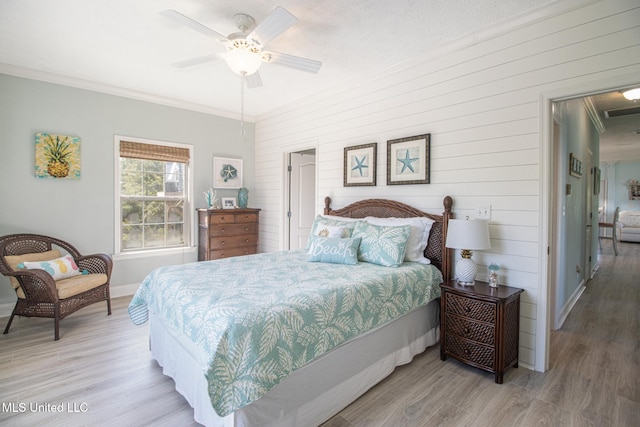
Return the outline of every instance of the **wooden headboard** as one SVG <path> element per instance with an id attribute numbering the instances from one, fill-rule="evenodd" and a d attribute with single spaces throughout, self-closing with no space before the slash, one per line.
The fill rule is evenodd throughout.
<path id="1" fill-rule="evenodd" d="M 440 215 L 436 215 L 425 212 L 398 201 L 383 199 L 369 199 L 358 201 L 339 209 L 332 209 L 330 196 L 325 198 L 324 214 L 355 218 L 363 218 L 369 216 L 386 218 L 391 217 L 401 218 L 416 217 L 427 217 L 435 221 L 431 229 L 428 244 L 425 250 L 425 256 L 430 259 L 433 264 L 441 270 L 445 281 L 451 279 L 451 251 L 445 247 L 448 221 L 452 216 L 453 199 L 449 196 L 443 198 L 444 212 Z"/>

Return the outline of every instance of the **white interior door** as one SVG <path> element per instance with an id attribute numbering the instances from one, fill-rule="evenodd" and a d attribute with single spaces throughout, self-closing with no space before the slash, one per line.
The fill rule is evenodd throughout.
<path id="1" fill-rule="evenodd" d="M 296 249 L 306 247 L 308 236 L 315 217 L 315 206 L 316 196 L 315 192 L 316 184 L 315 185 L 316 173 L 315 154 L 303 153 L 290 153 L 290 177 L 289 181 L 290 189 L 289 193 L 290 197 L 289 214 L 289 249 Z"/>

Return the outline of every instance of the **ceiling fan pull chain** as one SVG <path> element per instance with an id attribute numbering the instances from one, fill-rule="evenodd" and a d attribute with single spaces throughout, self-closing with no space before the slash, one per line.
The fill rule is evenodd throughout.
<path id="1" fill-rule="evenodd" d="M 245 80 L 246 72 L 242 72 L 241 75 L 241 134 L 243 137 L 244 142 L 246 142 L 246 138 L 244 126 L 244 92 Z"/>

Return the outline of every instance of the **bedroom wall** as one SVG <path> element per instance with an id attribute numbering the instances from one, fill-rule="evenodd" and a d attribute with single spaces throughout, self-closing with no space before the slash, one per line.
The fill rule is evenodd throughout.
<path id="1" fill-rule="evenodd" d="M 70 242 L 84 253 L 102 252 L 114 254 L 114 166 L 115 162 L 114 135 L 119 135 L 193 145 L 194 207 L 206 207 L 203 194 L 212 184 L 212 156 L 243 158 L 244 184 L 252 191 L 254 187 L 254 124 L 246 123 L 246 143 L 242 139 L 238 120 L 55 84 L 0 74 L 0 201 L 0 235 L 19 232 L 30 232 L 54 235 Z M 81 180 L 68 180 L 37 179 L 34 174 L 34 135 L 37 131 L 79 136 L 81 140 Z M 115 257 L 111 288 L 112 296 L 132 294 L 150 270 L 159 266 L 197 260 L 196 249 L 169 254 L 159 251 L 143 255 Z M 0 275 L 0 316 L 9 315 L 16 297 L 6 278 Z M 237 190 L 218 191 L 218 196 L 236 196 Z"/>
<path id="2" fill-rule="evenodd" d="M 490 229 L 492 249 L 475 253 L 482 277 L 486 277 L 486 267 L 491 261 L 502 265 L 502 283 L 524 288 L 521 307 L 520 362 L 525 366 L 545 370 L 546 334 L 537 330 L 545 327 L 549 195 L 551 160 L 549 153 L 551 105 L 550 99 L 640 82 L 640 9 L 634 0 L 596 1 L 575 9 L 576 2 L 560 2 L 520 20 L 468 38 L 437 52 L 428 52 L 393 69 L 372 76 L 364 69 L 361 78 L 320 97 L 259 117 L 256 123 L 256 206 L 262 208 L 260 244 L 263 252 L 283 248 L 284 211 L 284 153 L 310 147 L 317 147 L 317 212 L 321 212 L 324 196 L 331 196 L 336 208 L 358 199 L 376 197 L 393 198 L 432 212 L 442 212 L 442 197 L 448 194 L 454 196 L 454 211 L 458 217 L 472 216 L 479 205 L 491 205 Z M 386 186 L 386 140 L 431 132 L 431 185 Z M 343 147 L 378 142 L 378 186 L 343 188 Z"/>

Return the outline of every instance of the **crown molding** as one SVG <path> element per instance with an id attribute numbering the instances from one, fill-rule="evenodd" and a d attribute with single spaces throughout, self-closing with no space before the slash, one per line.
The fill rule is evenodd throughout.
<path id="1" fill-rule="evenodd" d="M 182 101 L 172 98 L 164 97 L 96 82 L 88 80 L 70 77 L 39 70 L 0 63 L 0 73 L 23 78 L 67 86 L 101 93 L 133 99 L 191 111 L 203 113 L 238 120 L 242 119 L 241 114 L 225 110 L 188 102 Z M 255 116 L 244 114 L 244 121 L 248 122 L 255 123 Z"/>

